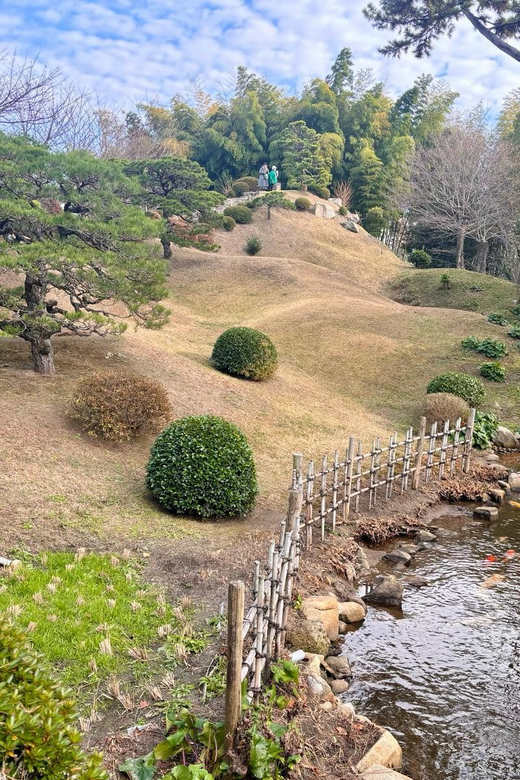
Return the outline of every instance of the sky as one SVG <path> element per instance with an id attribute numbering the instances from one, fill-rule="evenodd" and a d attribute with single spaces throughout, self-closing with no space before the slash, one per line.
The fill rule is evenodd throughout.
<path id="1" fill-rule="evenodd" d="M 520 64 L 500 52 L 473 29 L 465 19 L 458 23 L 454 37 L 439 40 L 430 59 L 417 60 L 410 54 L 397 60 L 383 57 L 377 50 L 388 38 L 388 33 L 374 30 L 361 13 L 366 0 L 59 0 L 12 0 L 0 4 L 0 48 L 37 58 L 48 67 L 60 67 L 66 76 L 112 103 L 128 105 L 146 99 L 165 103 L 175 94 L 184 91 L 190 79 L 198 76 L 207 91 L 213 93 L 227 83 L 236 66 L 243 65 L 294 93 L 310 78 L 326 76 L 338 52 L 346 45 L 352 49 L 356 68 L 372 68 L 377 79 L 383 80 L 393 96 L 407 89 L 423 71 L 445 79 L 460 93 L 459 106 L 465 110 L 480 101 L 495 114 L 504 95 L 520 84 Z"/>

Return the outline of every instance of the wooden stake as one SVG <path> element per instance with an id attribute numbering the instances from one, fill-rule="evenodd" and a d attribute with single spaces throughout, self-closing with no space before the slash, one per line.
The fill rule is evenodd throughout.
<path id="1" fill-rule="evenodd" d="M 296 487 L 301 489 L 303 483 L 302 464 L 303 459 L 303 455 L 299 453 L 293 453 L 293 470 L 296 474 Z"/>
<path id="2" fill-rule="evenodd" d="M 470 466 L 473 433 L 475 421 L 476 409 L 471 409 L 469 420 L 466 427 L 464 449 L 463 470 L 464 474 L 469 472 Z"/>
<path id="3" fill-rule="evenodd" d="M 312 541 L 313 511 L 314 489 L 314 462 L 311 460 L 308 465 L 307 478 L 305 524 L 306 529 L 305 538 L 305 550 L 311 549 Z"/>
<path id="4" fill-rule="evenodd" d="M 243 650 L 242 629 L 244 614 L 244 601 L 245 587 L 242 581 L 229 582 L 228 593 L 228 642 L 225 713 L 226 744 L 228 752 L 233 748 L 236 731 L 241 713 L 241 679 Z"/>
<path id="5" fill-rule="evenodd" d="M 418 489 L 420 484 L 422 468 L 423 466 L 422 462 L 426 436 L 426 417 L 422 416 L 420 421 L 419 434 L 419 438 L 417 444 L 416 456 L 415 471 L 412 486 L 414 490 Z"/>
<path id="6" fill-rule="evenodd" d="M 346 457 L 345 479 L 344 502 L 344 520 L 348 519 L 350 512 L 352 485 L 353 464 L 354 456 L 354 446 L 355 442 L 354 437 L 350 437 Z"/>
<path id="7" fill-rule="evenodd" d="M 362 471 L 363 451 L 361 439 L 358 443 L 358 448 L 356 468 L 356 484 L 355 511 L 358 512 L 359 508 L 360 495 L 362 482 Z"/>
<path id="8" fill-rule="evenodd" d="M 332 499 L 332 532 L 334 533 L 336 528 L 337 508 L 338 484 L 339 456 L 337 449 L 334 454 L 333 469 Z"/>
<path id="9" fill-rule="evenodd" d="M 447 420 L 444 425 L 443 434 L 441 444 L 441 450 L 439 466 L 439 481 L 443 477 L 446 460 L 447 456 L 448 440 L 450 425 L 449 420 Z"/>
<path id="10" fill-rule="evenodd" d="M 431 427 L 428 450 L 427 462 L 425 474 L 425 481 L 429 482 L 432 472 L 434 461 L 436 441 L 437 428 L 437 424 L 438 423 L 434 422 Z"/>
<path id="11" fill-rule="evenodd" d="M 456 463 L 458 456 L 458 451 L 460 439 L 461 423 L 461 418 L 459 417 L 456 422 L 455 427 L 454 438 L 450 463 L 450 475 L 454 474 L 456 467 Z"/>
<path id="12" fill-rule="evenodd" d="M 321 539 L 324 540 L 325 536 L 326 505 L 327 489 L 327 477 L 328 473 L 327 464 L 327 455 L 324 455 L 322 459 L 321 484 L 321 490 L 320 492 L 321 496 L 320 509 L 321 531 Z"/>

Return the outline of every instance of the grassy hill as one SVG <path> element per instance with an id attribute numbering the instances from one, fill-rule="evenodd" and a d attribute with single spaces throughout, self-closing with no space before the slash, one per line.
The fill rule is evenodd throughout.
<path id="1" fill-rule="evenodd" d="M 57 377 L 46 378 L 33 374 L 28 347 L 19 340 L 0 340 L 0 417 L 3 431 L 2 468 L 0 479 L 1 550 L 22 543 L 39 547 L 54 547 L 81 540 L 100 547 L 132 541 L 148 544 L 184 539 L 211 540 L 214 548 L 243 533 L 261 533 L 278 521 L 290 475 L 292 451 L 311 457 L 345 446 L 350 433 L 369 441 L 376 435 L 386 435 L 413 422 L 428 379 L 444 370 L 466 370 L 475 373 L 481 360 L 462 351 L 459 341 L 466 335 L 497 336 L 498 329 L 479 314 L 466 311 L 405 306 L 383 294 L 390 281 L 408 267 L 367 233 L 352 234 L 335 221 L 318 220 L 311 214 L 274 210 L 270 222 L 261 208 L 251 224 L 217 236 L 222 249 L 216 255 L 176 247 L 171 265 L 170 288 L 171 323 L 160 331 L 129 331 L 122 339 L 56 338 Z M 144 469 L 152 439 L 119 446 L 108 445 L 80 433 L 66 417 L 67 400 L 77 379 L 93 370 L 122 367 L 161 380 L 169 393 L 176 416 L 200 413 L 219 414 L 240 425 L 252 443 L 262 488 L 258 508 L 250 520 L 209 525 L 167 515 L 151 502 L 144 489 Z M 223 329 L 237 324 L 253 326 L 269 334 L 279 350 L 280 367 L 273 379 L 263 383 L 242 381 L 217 372 L 210 364 L 212 345 Z M 516 384 L 520 374 L 520 356 L 514 344 L 507 362 L 512 383 L 490 386 L 489 405 L 500 404 L 503 418 L 518 421 Z M 257 233 L 264 243 L 261 255 L 250 257 L 244 253 L 246 237 Z M 406 272 L 426 278 L 434 272 Z"/>

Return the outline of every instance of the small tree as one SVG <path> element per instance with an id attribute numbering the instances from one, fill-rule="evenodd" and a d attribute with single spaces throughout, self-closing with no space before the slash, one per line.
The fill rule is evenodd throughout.
<path id="1" fill-rule="evenodd" d="M 272 143 L 273 151 L 280 153 L 283 161 L 283 168 L 287 174 L 289 188 L 302 188 L 310 186 L 327 186 L 331 180 L 331 161 L 324 152 L 320 136 L 314 129 L 308 127 L 303 120 L 289 123 L 278 140 Z"/>
<path id="2" fill-rule="evenodd" d="M 3 273 L 14 274 L 21 283 L 0 286 L 0 333 L 7 336 L 17 336 L 30 343 L 35 369 L 41 374 L 55 373 L 51 338 L 59 333 L 66 332 L 82 336 L 124 332 L 129 318 L 146 327 L 159 327 L 166 321 L 169 312 L 158 302 L 166 296 L 166 267 L 153 243 L 147 240 L 157 235 L 162 221 L 148 218 L 141 209 L 127 204 L 137 191 L 135 184 L 124 175 L 119 164 L 97 159 L 83 152 L 56 155 L 23 140 L 0 136 L 0 237 L 0 280 Z"/>
<path id="3" fill-rule="evenodd" d="M 282 192 L 277 191 L 268 193 L 264 196 L 255 199 L 249 202 L 248 207 L 254 209 L 255 209 L 265 206 L 267 209 L 267 219 L 271 219 L 271 209 L 276 207 L 288 210 L 295 210 L 295 204 L 290 200 L 284 196 Z"/>

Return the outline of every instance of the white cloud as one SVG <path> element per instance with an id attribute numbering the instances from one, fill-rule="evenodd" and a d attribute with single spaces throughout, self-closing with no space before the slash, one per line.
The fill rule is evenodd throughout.
<path id="1" fill-rule="evenodd" d="M 395 61 L 383 58 L 376 49 L 387 40 L 387 33 L 375 30 L 361 13 L 366 0 L 332 0 L 319 4 L 312 0 L 290 3 L 286 0 L 134 0 L 62 0 L 59 5 L 50 4 L 50 0 L 11 0 L 9 11 L 0 14 L 0 46 L 26 53 L 53 67 L 59 65 L 68 76 L 102 95 L 117 101 L 135 101 L 154 94 L 166 101 L 184 86 L 190 76 L 201 75 L 209 92 L 216 89 L 236 65 L 243 64 L 276 82 L 295 88 L 315 76 L 325 76 L 341 47 L 350 45 L 357 67 L 370 67 L 394 95 L 406 89 L 420 73 L 428 72 L 447 79 L 460 94 L 459 105 L 466 108 L 481 100 L 495 112 L 504 95 L 519 83 L 520 65 L 501 53 L 464 21 L 460 23 L 451 39 L 444 38 L 437 43 L 430 59 L 417 61 L 411 54 Z"/>

